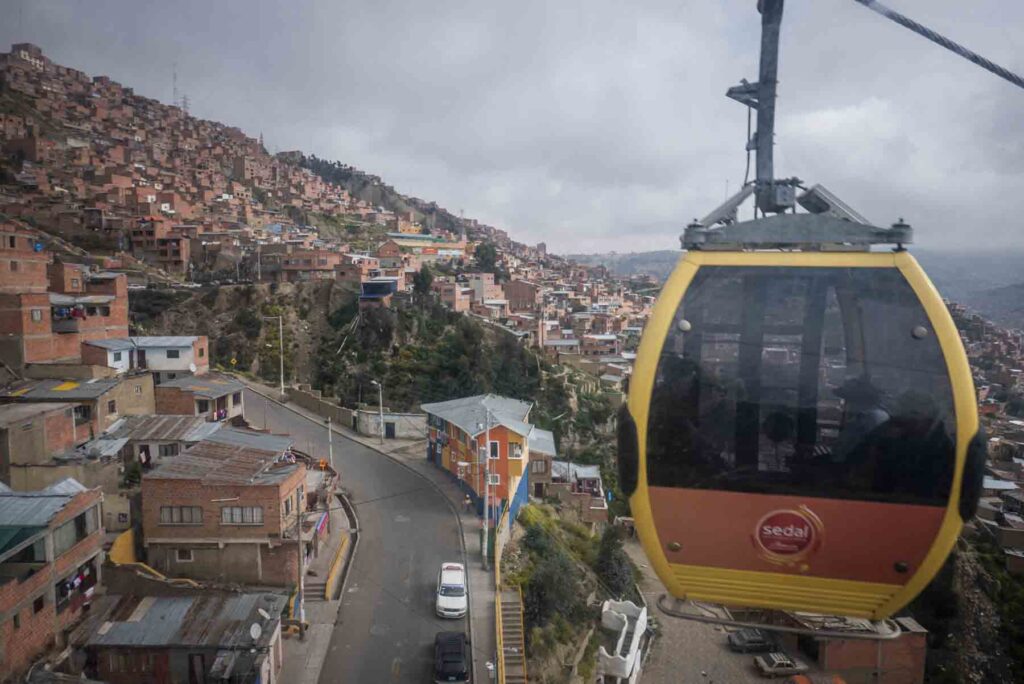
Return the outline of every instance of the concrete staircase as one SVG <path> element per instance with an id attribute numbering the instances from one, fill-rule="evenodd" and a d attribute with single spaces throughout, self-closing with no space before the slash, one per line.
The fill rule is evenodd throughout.
<path id="1" fill-rule="evenodd" d="M 500 607 L 500 642 L 503 678 L 499 684 L 526 684 L 527 680 L 522 600 L 520 592 L 516 591 L 500 591 L 499 595 Z"/>
<path id="2" fill-rule="evenodd" d="M 318 579 L 312 580 L 308 579 L 304 582 L 305 594 L 305 600 L 309 602 L 320 602 L 325 601 L 326 589 L 326 580 L 322 581 Z"/>

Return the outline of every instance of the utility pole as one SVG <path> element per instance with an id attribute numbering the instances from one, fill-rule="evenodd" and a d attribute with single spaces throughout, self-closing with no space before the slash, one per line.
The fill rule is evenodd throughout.
<path id="1" fill-rule="evenodd" d="M 329 456 L 329 464 L 332 470 L 334 469 L 333 458 L 333 439 L 332 420 L 329 415 L 326 420 L 328 434 Z"/>
<path id="2" fill-rule="evenodd" d="M 375 385 L 378 389 L 379 409 L 379 440 L 381 445 L 383 445 L 385 440 L 382 395 L 382 383 L 375 380 L 371 380 L 371 384 Z"/>
<path id="3" fill-rule="evenodd" d="M 298 561 L 297 565 L 298 571 L 298 577 L 297 582 L 299 601 L 299 632 L 300 640 L 304 640 L 305 636 L 304 593 L 304 555 L 302 535 L 302 487 L 301 484 L 296 493 L 296 530 Z"/>
<path id="4" fill-rule="evenodd" d="M 277 316 L 264 316 L 265 321 L 276 318 L 279 324 L 279 383 L 280 399 L 285 400 L 284 372 L 283 349 L 283 315 Z"/>
<path id="5" fill-rule="evenodd" d="M 489 481 L 490 469 L 489 463 L 491 458 L 489 432 L 491 416 L 489 408 L 486 408 L 485 417 L 485 438 L 484 461 L 484 511 L 483 560 L 483 567 L 485 570 L 489 569 L 489 557 L 488 559 L 490 516 L 490 485 Z"/>

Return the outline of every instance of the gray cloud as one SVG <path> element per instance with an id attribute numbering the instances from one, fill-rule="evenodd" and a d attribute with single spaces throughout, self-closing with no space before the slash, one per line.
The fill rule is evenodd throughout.
<path id="1" fill-rule="evenodd" d="M 146 95 L 170 101 L 172 64 L 197 115 L 238 125 L 254 136 L 262 132 L 271 149 L 303 149 L 378 173 L 400 189 L 507 229 L 518 238 L 566 251 L 672 248 L 685 221 L 710 209 L 743 179 L 745 111 L 722 94 L 742 77 L 756 78 L 759 23 L 753 0 L 650 0 L 640 3 L 576 0 L 493 4 L 446 1 L 218 2 L 131 3 L 112 0 L 47 1 L 2 0 L 1 41 L 35 41 L 56 61 L 114 78 Z M 780 75 L 778 173 L 824 183 L 880 224 L 904 216 L 916 225 L 921 243 L 932 248 L 962 246 L 965 234 L 1003 248 L 1022 244 L 1012 226 L 1024 210 L 1024 136 L 1024 93 L 848 0 L 791 0 L 786 7 Z M 1007 0 L 890 0 L 889 4 L 1012 69 L 1024 71 L 1019 50 L 1024 4 Z"/>

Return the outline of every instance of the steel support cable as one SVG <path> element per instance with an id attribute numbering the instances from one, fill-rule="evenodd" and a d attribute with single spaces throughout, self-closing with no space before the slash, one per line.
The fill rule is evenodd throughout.
<path id="1" fill-rule="evenodd" d="M 910 30 L 959 55 L 998 76 L 1024 89 L 1024 78 L 998 65 L 957 43 L 889 8 L 874 0 L 854 0 L 861 5 L 871 9 Z"/>

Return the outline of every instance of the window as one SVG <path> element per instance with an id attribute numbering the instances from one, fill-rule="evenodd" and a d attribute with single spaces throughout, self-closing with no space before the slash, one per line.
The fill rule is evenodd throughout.
<path id="1" fill-rule="evenodd" d="M 256 506 L 228 506 L 221 509 L 222 513 L 221 524 L 242 525 L 263 525 L 263 512 L 262 507 Z"/>
<path id="2" fill-rule="evenodd" d="M 160 525 L 198 525 L 202 523 L 202 508 L 198 506 L 160 506 Z"/>
<path id="3" fill-rule="evenodd" d="M 117 412 L 116 405 L 116 400 L 111 400 L 107 402 L 107 410 L 108 414 L 114 414 Z"/>
<path id="4" fill-rule="evenodd" d="M 292 509 L 292 501 L 290 496 L 284 500 L 284 513 L 286 516 L 290 514 Z"/>
<path id="5" fill-rule="evenodd" d="M 200 415 L 209 412 L 209 400 L 197 400 L 196 404 L 197 406 L 197 411 Z"/>
<path id="6" fill-rule="evenodd" d="M 31 320 L 34 322 L 42 322 L 42 309 L 31 309 Z"/>
<path id="7" fill-rule="evenodd" d="M 80 280 L 76 278 L 72 278 L 71 281 L 71 287 L 74 288 L 79 288 L 80 286 Z"/>
<path id="8" fill-rule="evenodd" d="M 98 522 L 97 507 L 92 507 L 54 530 L 53 538 L 54 550 L 54 557 L 57 558 L 62 555 L 98 529 Z"/>
<path id="9" fill-rule="evenodd" d="M 232 395 L 232 406 L 240 406 L 242 402 L 242 392 L 237 392 Z"/>
<path id="10" fill-rule="evenodd" d="M 142 394 L 142 389 L 143 389 L 141 385 L 135 385 L 133 388 L 134 394 Z"/>
<path id="11" fill-rule="evenodd" d="M 13 619 L 13 629 L 17 631 L 20 627 L 20 611 L 14 614 Z"/>
<path id="12" fill-rule="evenodd" d="M 500 443 L 497 441 L 490 441 L 490 458 L 495 459 L 500 458 Z"/>
<path id="13" fill-rule="evenodd" d="M 122 359 L 122 352 L 114 352 L 113 355 L 113 361 L 116 362 L 120 362 Z"/>
<path id="14" fill-rule="evenodd" d="M 39 596 L 34 600 L 33 605 L 33 614 L 37 614 L 42 611 L 45 606 L 45 596 Z"/>
<path id="15" fill-rule="evenodd" d="M 166 351 L 166 358 L 171 359 L 176 359 L 180 357 L 180 351 L 176 349 L 170 349 Z"/>
<path id="16" fill-rule="evenodd" d="M 541 474 L 547 472 L 547 465 L 546 461 L 542 460 L 532 460 L 530 464 L 530 468 L 531 472 Z"/>
<path id="17" fill-rule="evenodd" d="M 205 348 L 200 347 L 198 350 L 198 357 L 202 359 L 205 355 Z"/>
<path id="18" fill-rule="evenodd" d="M 175 442 L 170 444 L 161 444 L 158 448 L 158 453 L 160 457 L 167 457 L 179 455 L 179 445 Z"/>
<path id="19" fill-rule="evenodd" d="M 497 486 L 501 484 L 501 478 L 500 474 L 490 473 L 488 480 L 488 484 L 492 486 Z"/>
<path id="20" fill-rule="evenodd" d="M 91 420 L 91 407 L 87 405 L 78 405 L 73 408 L 76 426 Z"/>
<path id="21" fill-rule="evenodd" d="M 12 249 L 16 248 L 16 237 L 14 236 L 9 236 L 8 241 L 9 247 Z"/>
<path id="22" fill-rule="evenodd" d="M 19 269 L 19 262 L 17 261 L 12 260 L 11 262 L 10 260 L 10 271 L 13 272 L 17 272 Z"/>
<path id="23" fill-rule="evenodd" d="M 177 548 L 175 556 L 177 562 L 181 563 L 193 561 L 193 550 L 191 549 Z"/>
<path id="24" fill-rule="evenodd" d="M 941 506 L 948 502 L 956 458 L 956 421 L 946 363 L 927 314 L 905 277 L 893 268 L 817 269 L 819 268 L 702 267 L 686 291 L 660 355 L 651 401 L 647 438 L 647 479 L 652 486 Z"/>
<path id="25" fill-rule="evenodd" d="M 523 459 L 523 445 L 515 443 L 510 443 L 510 453 L 509 457 L 513 459 Z"/>

